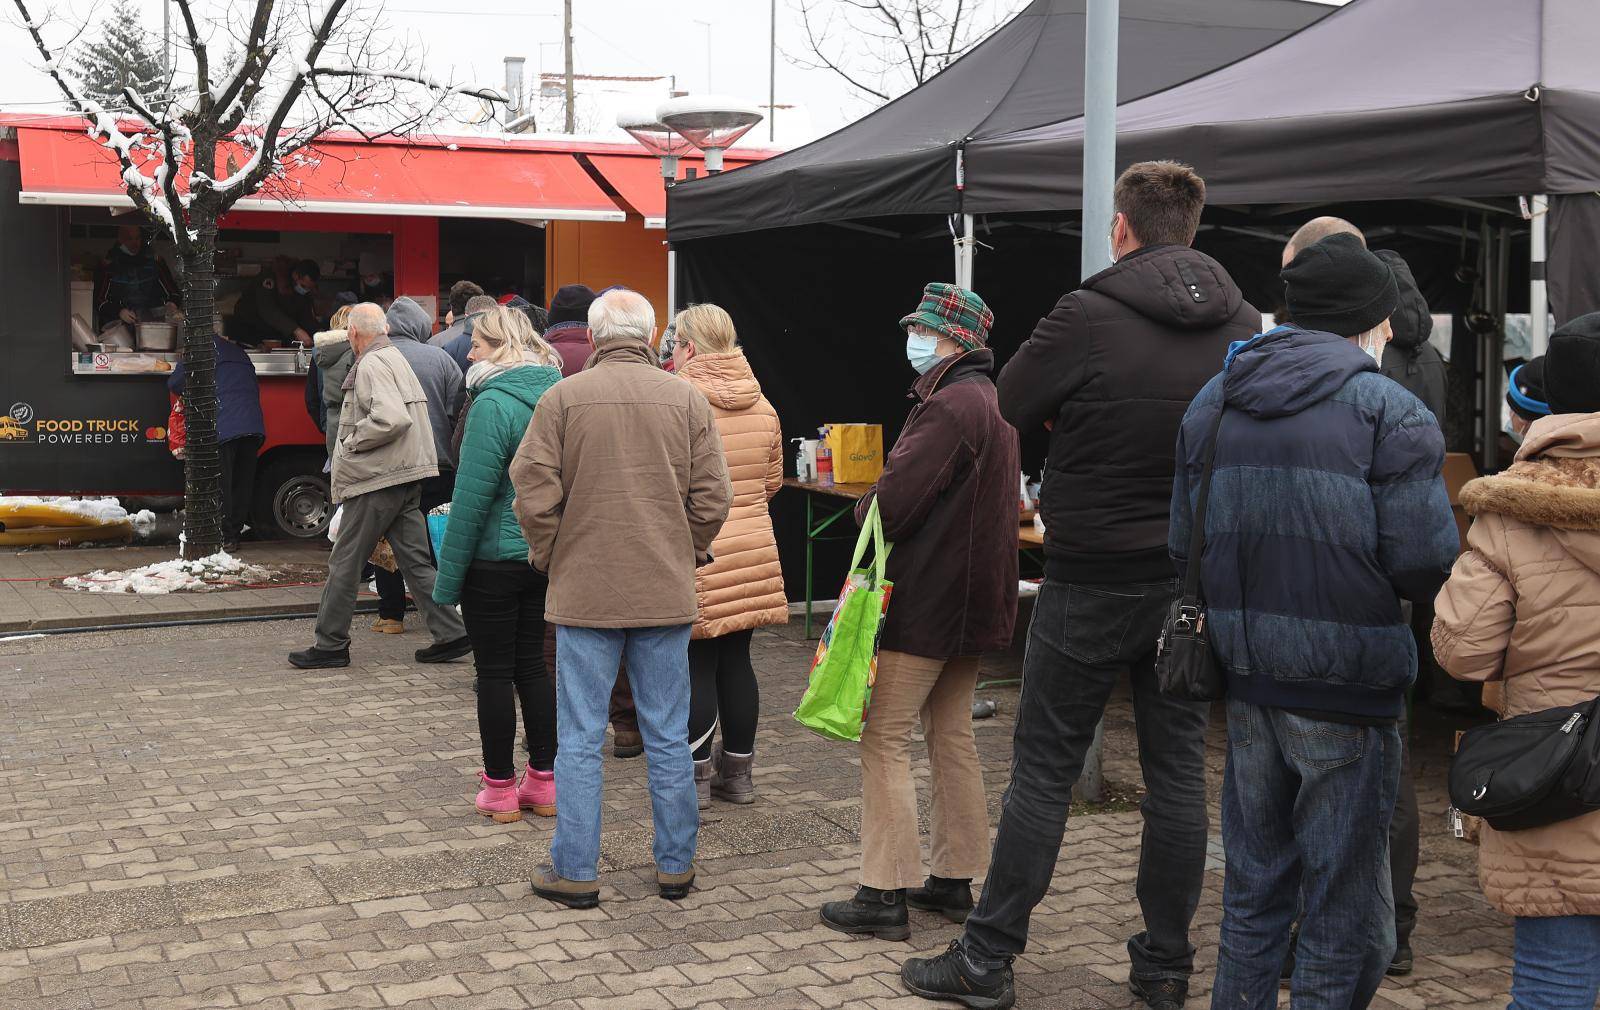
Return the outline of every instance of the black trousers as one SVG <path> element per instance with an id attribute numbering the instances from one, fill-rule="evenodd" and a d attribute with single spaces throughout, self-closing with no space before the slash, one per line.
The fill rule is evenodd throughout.
<path id="1" fill-rule="evenodd" d="M 759 689 L 749 654 L 753 631 L 746 630 L 712 638 L 693 640 L 689 643 L 688 654 L 691 685 L 691 697 L 688 736 L 696 761 L 711 757 L 714 732 L 720 721 L 724 750 L 737 754 L 752 754 L 759 710 Z"/>
<path id="2" fill-rule="evenodd" d="M 404 619 L 407 588 L 399 571 L 391 572 L 381 568 L 374 568 L 374 581 L 379 597 L 379 617 L 390 619 Z M 420 507 L 425 517 L 431 509 L 452 500 L 455 474 L 453 470 L 443 470 L 438 476 L 424 479 L 421 483 Z M 430 538 L 429 551 L 437 567 L 437 559 L 433 554 Z"/>
<path id="3" fill-rule="evenodd" d="M 514 750 L 517 724 L 516 707 L 520 702 L 532 768 L 544 771 L 552 770 L 556 751 L 556 696 L 553 672 L 546 667 L 544 649 L 545 630 L 544 611 L 548 580 L 527 563 L 518 561 L 474 561 L 468 569 L 461 590 L 461 611 L 473 649 L 478 682 L 477 706 L 485 774 L 490 778 L 507 779 L 515 775 Z"/>
<path id="4" fill-rule="evenodd" d="M 247 524 L 254 493 L 257 460 L 263 437 L 256 435 L 247 435 L 221 443 L 219 453 L 222 470 L 221 483 L 224 540 L 231 542 L 238 540 L 242 527 Z"/>
<path id="5" fill-rule="evenodd" d="M 1416 924 L 1418 905 L 1413 889 L 1419 858 L 1419 814 L 1415 783 L 1412 776 L 1409 749 L 1410 721 L 1403 720 L 1400 727 L 1401 747 L 1401 772 L 1396 806 L 1389 830 L 1390 872 L 1394 899 L 1397 946 L 1407 947 Z"/>

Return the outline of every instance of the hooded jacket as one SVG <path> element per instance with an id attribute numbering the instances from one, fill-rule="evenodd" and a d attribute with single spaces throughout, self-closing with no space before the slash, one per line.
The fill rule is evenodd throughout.
<path id="1" fill-rule="evenodd" d="M 1179 436 L 1169 546 L 1181 572 L 1186 569 L 1192 518 L 1212 426 L 1226 401 L 1215 457 L 1200 574 L 1214 650 L 1225 670 L 1229 695 L 1251 704 L 1289 709 L 1334 721 L 1397 718 L 1416 671 L 1416 644 L 1401 612 L 1400 599 L 1429 600 L 1441 585 L 1458 551 L 1457 533 L 1441 471 L 1445 447 L 1437 422 L 1416 397 L 1377 373 L 1373 360 L 1348 340 L 1330 333 L 1280 326 L 1238 346 L 1229 356 L 1224 371 L 1206 385 L 1185 415 Z"/>
<path id="2" fill-rule="evenodd" d="M 486 380 L 477 390 L 461 444 L 449 520 L 438 558 L 438 575 L 432 595 L 441 604 L 457 604 L 465 574 L 474 560 L 527 561 L 528 547 L 513 510 L 514 493 L 508 466 L 528 427 L 538 401 L 561 377 L 557 369 L 547 366 L 525 365 L 504 370 Z"/>
<path id="3" fill-rule="evenodd" d="M 1003 369 L 997 382 L 1001 414 L 1022 434 L 1047 426 L 1052 429 L 1042 495 L 1047 573 L 1054 579 L 1082 583 L 1155 582 L 1173 577 L 1165 546 L 1173 475 L 1172 445 L 1186 407 L 1221 364 L 1229 343 L 1255 334 L 1261 319 L 1222 266 L 1210 257 L 1187 246 L 1165 245 L 1137 249 L 1062 298 Z"/>
<path id="4" fill-rule="evenodd" d="M 259 383 L 254 363 L 243 348 L 219 336 L 213 336 L 216 351 L 215 382 L 218 405 L 216 425 L 219 444 L 246 437 L 264 437 L 265 427 L 259 392 Z M 170 393 L 182 396 L 186 385 L 186 367 L 180 362 L 169 377 L 168 384 Z"/>
<path id="5" fill-rule="evenodd" d="M 1392 268 L 1398 287 L 1399 303 L 1391 318 L 1392 338 L 1382 354 L 1381 373 L 1402 385 L 1420 399 L 1442 426 L 1445 419 L 1446 395 L 1446 365 L 1438 350 L 1428 342 L 1432 329 L 1432 320 L 1427 303 L 1418 286 L 1410 267 L 1399 254 L 1390 250 L 1379 250 L 1374 253 Z"/>
<path id="6" fill-rule="evenodd" d="M 783 484 L 782 433 L 777 414 L 765 397 L 742 350 L 697 355 L 676 375 L 694 385 L 709 401 L 722 442 L 733 495 L 728 517 L 712 544 L 713 562 L 696 570 L 697 615 L 692 637 L 707 638 L 788 622 L 788 605 L 768 503 Z"/>
<path id="7" fill-rule="evenodd" d="M 343 382 L 355 357 L 345 329 L 316 332 L 313 338 L 314 362 L 321 374 L 320 389 L 324 415 L 324 431 L 328 456 L 332 459 L 337 441 L 340 413 L 344 396 Z"/>
<path id="8" fill-rule="evenodd" d="M 563 376 L 571 376 L 581 370 L 594 350 L 587 325 L 575 322 L 563 322 L 551 326 L 544 334 L 545 339 L 560 355 L 563 361 L 562 370 Z"/>
<path id="9" fill-rule="evenodd" d="M 695 568 L 711 560 L 708 551 L 728 515 L 732 494 L 720 436 L 708 401 L 695 387 L 661 370 L 654 352 L 641 341 L 615 338 L 599 344 L 589 368 L 560 382 L 541 398 L 510 468 L 517 517 L 529 547 L 529 563 L 550 576 L 545 619 L 559 625 L 604 628 L 637 628 L 692 624 L 696 615 Z"/>
<path id="10" fill-rule="evenodd" d="M 330 498 L 337 504 L 362 494 L 433 477 L 439 474 L 425 393 L 399 349 L 386 337 L 380 337 L 355 359 L 342 384 L 343 392 L 335 451 L 331 461 Z"/>
<path id="11" fill-rule="evenodd" d="M 861 523 L 876 496 L 886 539 L 893 543 L 885 573 L 895 588 L 881 636 L 881 648 L 939 660 L 1008 648 L 1013 635 L 1018 587 L 1018 494 L 1019 449 L 1017 432 L 1002 418 L 992 381 L 993 353 L 987 347 L 945 357 L 915 382 L 909 395 L 916 402 L 873 490 L 854 510 Z"/>
<path id="12" fill-rule="evenodd" d="M 1531 426 L 1512 466 L 1499 475 L 1472 480 L 1460 492 L 1461 505 L 1474 518 L 1464 551 L 1437 600 L 1432 639 L 1437 660 L 1451 675 L 1464 680 L 1503 683 L 1503 718 L 1581 703 L 1600 693 L 1600 442 L 1600 414 L 1568 414 L 1541 418 Z M 1503 833 L 1484 823 L 1479 844 L 1481 885 L 1492 905 L 1510 916 L 1600 915 L 1600 812 L 1542 827 Z"/>
<path id="13" fill-rule="evenodd" d="M 463 372 L 445 351 L 427 343 L 431 322 L 425 310 L 409 297 L 401 296 L 392 303 L 387 312 L 390 339 L 411 367 L 427 396 L 429 418 L 436 456 L 441 470 L 453 469 L 454 463 L 450 443 L 455 418 L 461 409 L 465 394 Z"/>

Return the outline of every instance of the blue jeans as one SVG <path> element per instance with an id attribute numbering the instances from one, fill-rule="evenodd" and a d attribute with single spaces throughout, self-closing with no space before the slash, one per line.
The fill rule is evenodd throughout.
<path id="1" fill-rule="evenodd" d="M 568 880 L 595 881 L 601 841 L 602 753 L 612 691 L 620 662 L 625 656 L 645 749 L 654 826 L 654 859 L 660 872 L 681 874 L 693 867 L 699 820 L 691 754 L 687 737 L 690 696 L 687 650 L 692 625 L 627 629 L 557 626 L 557 820 L 551 850 L 554 871 Z"/>
<path id="2" fill-rule="evenodd" d="M 1600 995 L 1600 916 L 1573 915 L 1554 917 L 1518 917 L 1515 921 L 1515 959 L 1510 1010 L 1593 1010 Z"/>
<path id="3" fill-rule="evenodd" d="M 1395 806 L 1400 770 L 1400 742 L 1397 726 L 1350 726 L 1232 700 L 1228 702 L 1228 751 L 1222 799 L 1222 828 L 1226 862 L 1221 939 L 1212 1010 L 1274 1010 L 1296 904 L 1305 903 L 1291 993 L 1295 1010 L 1360 1010 L 1370 1004 L 1395 950 L 1394 905 L 1389 867 L 1388 828 Z"/>

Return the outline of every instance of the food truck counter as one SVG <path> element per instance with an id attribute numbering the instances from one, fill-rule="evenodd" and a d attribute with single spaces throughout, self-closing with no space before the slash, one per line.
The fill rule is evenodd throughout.
<path id="1" fill-rule="evenodd" d="M 70 356 L 70 369 L 74 375 L 85 376 L 168 375 L 182 358 L 181 354 L 173 352 L 137 351 L 114 349 L 101 351 L 73 351 Z M 247 352 L 259 376 L 306 376 L 312 364 L 311 350 L 304 348 L 286 348 L 276 350 Z"/>

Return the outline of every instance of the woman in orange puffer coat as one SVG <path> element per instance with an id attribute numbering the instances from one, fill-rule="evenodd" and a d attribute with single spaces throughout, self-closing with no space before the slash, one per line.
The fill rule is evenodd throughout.
<path id="1" fill-rule="evenodd" d="M 782 433 L 776 413 L 765 397 L 738 343 L 732 320 L 721 307 L 702 303 L 679 313 L 674 324 L 678 342 L 672 354 L 676 374 L 698 387 L 714 409 L 735 497 L 727 520 L 712 545 L 713 562 L 697 571 L 698 613 L 688 648 L 692 690 L 689 731 L 701 808 L 708 807 L 712 796 L 743 805 L 755 801 L 751 772 L 759 703 L 758 686 L 749 653 L 754 629 L 787 622 L 788 606 L 768 504 L 782 483 Z M 720 722 L 723 740 L 713 749 L 712 738 Z"/>
<path id="2" fill-rule="evenodd" d="M 1497 709 L 1504 718 L 1583 703 L 1600 693 L 1600 390 L 1600 312 L 1570 322 L 1553 335 L 1548 354 L 1520 371 L 1542 373 L 1542 389 L 1530 389 L 1514 371 L 1509 396 L 1525 437 L 1512 466 L 1501 474 L 1471 481 L 1461 490 L 1460 503 L 1474 518 L 1465 550 L 1437 600 L 1432 639 L 1439 664 L 1456 678 L 1504 685 Z M 1600 810 L 1541 827 L 1503 832 L 1484 824 L 1479 846 L 1480 882 L 1491 905 L 1516 919 L 1512 1006 L 1518 1010 L 1593 1009 L 1600 994 Z"/>

